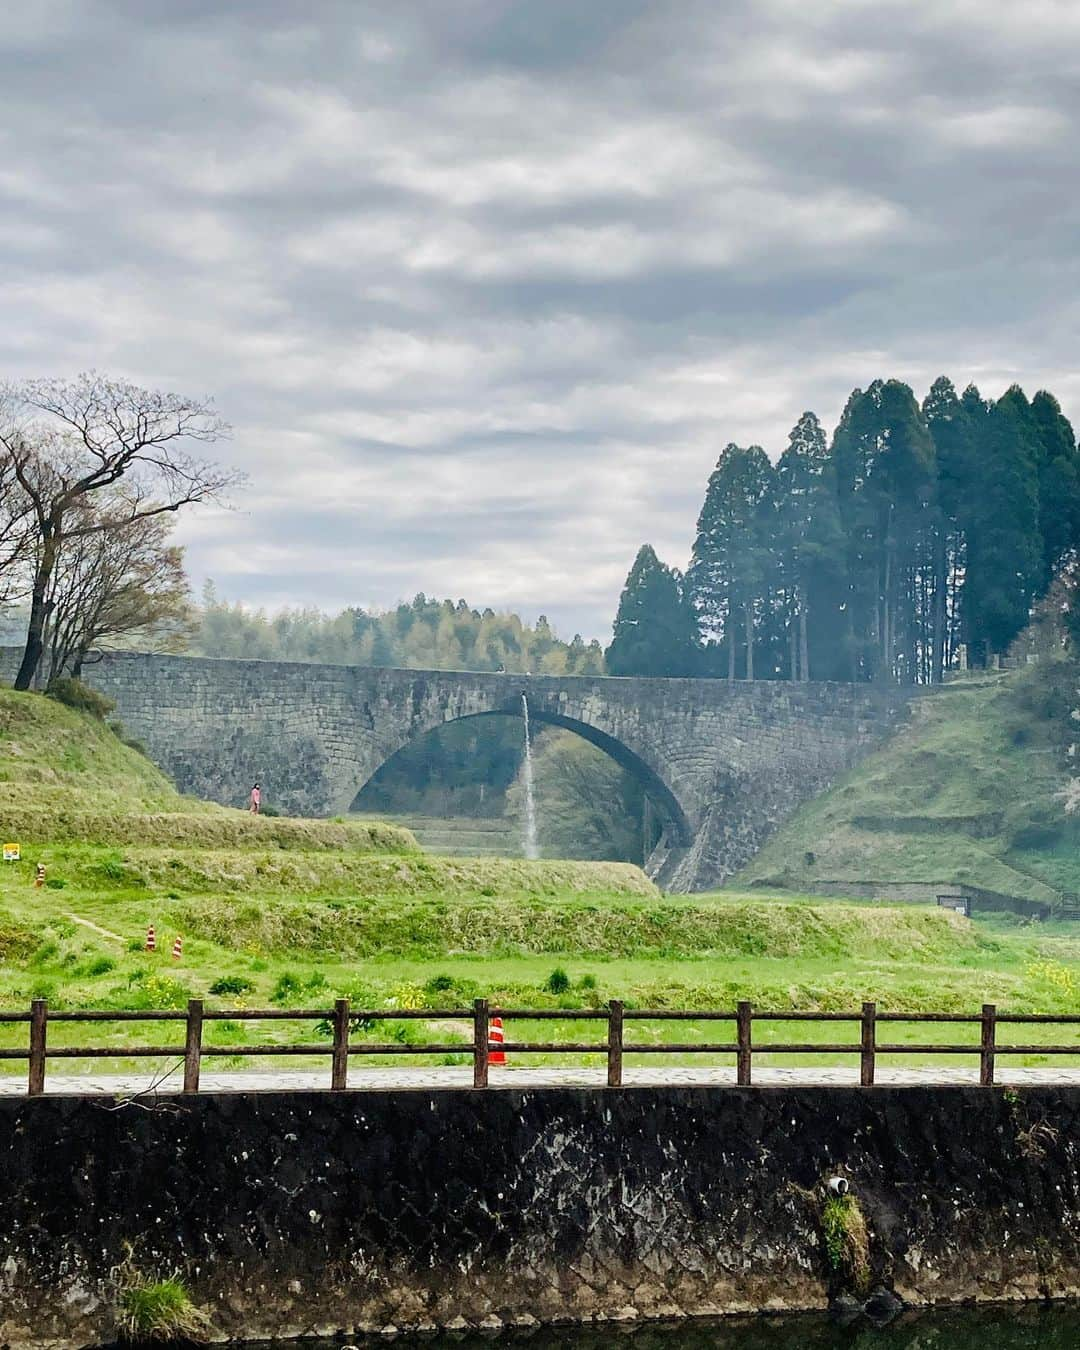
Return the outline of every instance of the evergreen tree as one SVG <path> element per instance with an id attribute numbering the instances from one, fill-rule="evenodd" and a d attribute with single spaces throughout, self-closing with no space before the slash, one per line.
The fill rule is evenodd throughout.
<path id="1" fill-rule="evenodd" d="M 945 669 L 953 664 L 961 638 L 960 621 L 960 590 L 966 570 L 967 539 L 971 505 L 977 492 L 977 432 L 986 415 L 977 391 L 971 386 L 961 401 L 952 382 L 942 375 L 934 383 L 923 404 L 923 414 L 934 443 L 937 468 L 937 498 L 933 521 L 932 629 L 930 662 L 926 675 L 927 682 L 940 683 Z"/>
<path id="2" fill-rule="evenodd" d="M 805 579 L 807 622 L 807 646 L 802 666 L 805 679 L 845 680 L 850 678 L 850 662 L 847 652 L 848 617 L 847 541 L 840 514 L 834 464 L 829 458 L 811 490 L 807 531 L 801 545 L 801 571 Z"/>
<path id="3" fill-rule="evenodd" d="M 393 667 L 395 662 L 393 649 L 384 625 L 379 624 L 374 626 L 374 632 L 370 657 L 370 665 L 377 667 Z"/>
<path id="4" fill-rule="evenodd" d="M 828 450 L 824 431 L 815 413 L 808 411 L 802 414 L 789 436 L 789 443 L 777 464 L 776 479 L 779 568 L 785 603 L 790 679 L 809 680 L 809 637 L 808 630 L 810 557 L 808 551 L 814 524 L 814 512 L 819 500 L 821 480 L 828 463 Z"/>
<path id="5" fill-rule="evenodd" d="M 854 679 L 861 675 L 915 681 L 919 667 L 920 599 L 924 573 L 929 570 L 928 536 L 935 481 L 934 445 L 910 387 L 896 380 L 878 381 L 864 391 L 853 392 L 834 437 L 833 446 L 841 513 L 849 543 L 849 655 Z"/>
<path id="6" fill-rule="evenodd" d="M 1032 424 L 1038 441 L 1038 474 L 1039 526 L 1043 544 L 1040 592 L 1045 592 L 1064 561 L 1073 555 L 1080 540 L 1080 465 L 1074 431 L 1055 397 L 1046 391 L 1039 391 L 1032 400 L 1030 410 Z"/>
<path id="7" fill-rule="evenodd" d="M 775 472 L 763 450 L 756 445 L 746 449 L 730 443 L 722 453 L 709 481 L 688 576 L 688 595 L 704 632 L 723 641 L 727 651 L 729 680 L 735 680 L 737 630 L 741 630 L 745 648 L 745 678 L 754 679 L 754 652 L 758 629 L 766 616 L 771 585 L 775 577 L 776 491 Z"/>
<path id="8" fill-rule="evenodd" d="M 983 433 L 978 439 L 978 489 L 971 499 L 964 597 L 965 634 L 974 659 L 988 665 L 995 654 L 1004 652 L 1026 623 L 1044 573 L 1044 548 L 1038 520 L 1040 442 L 1028 401 L 1019 386 L 1013 386 L 986 412 Z"/>
<path id="9" fill-rule="evenodd" d="M 607 670 L 614 675 L 675 676 L 691 674 L 697 635 L 694 615 L 684 599 L 679 574 L 661 562 L 650 545 L 644 544 L 639 550 L 623 589 L 615 622 L 613 639 L 605 654 Z"/>

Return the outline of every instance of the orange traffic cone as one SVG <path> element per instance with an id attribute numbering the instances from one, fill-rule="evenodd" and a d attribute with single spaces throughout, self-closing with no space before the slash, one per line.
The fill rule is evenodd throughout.
<path id="1" fill-rule="evenodd" d="M 178 935 L 175 940 L 173 945 L 172 954 L 172 959 L 179 961 L 182 956 L 182 936 Z"/>
<path id="2" fill-rule="evenodd" d="M 156 938 L 154 925 L 150 924 L 147 930 L 145 949 L 148 953 L 156 951 Z"/>
<path id="3" fill-rule="evenodd" d="M 492 1017 L 489 1026 L 489 1044 L 488 1065 L 505 1066 L 507 1062 L 505 1053 L 503 1049 L 504 1035 L 501 1017 Z"/>

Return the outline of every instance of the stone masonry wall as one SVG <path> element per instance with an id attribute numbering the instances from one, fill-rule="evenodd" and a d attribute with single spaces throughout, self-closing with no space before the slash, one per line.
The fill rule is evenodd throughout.
<path id="1" fill-rule="evenodd" d="M 890 733 L 906 712 L 911 692 L 847 685 L 537 676 L 396 670 L 112 653 L 84 670 L 84 678 L 115 701 L 119 717 L 183 790 L 226 803 L 243 805 L 252 781 L 261 781 L 268 801 L 293 814 L 335 814 L 347 810 L 357 792 L 388 758 L 414 738 L 456 718 L 498 713 L 520 715 L 523 692 L 536 721 L 570 728 L 596 743 L 640 776 L 669 821 L 667 841 L 671 848 L 664 884 L 684 892 L 715 884 L 744 864 L 798 804 L 822 790 Z M 0 653 L 0 673 L 14 672 L 15 653 Z"/>
<path id="2" fill-rule="evenodd" d="M 831 1175 L 847 1176 L 869 1226 L 869 1280 L 914 1303 L 1076 1296 L 1080 1291 L 1080 1089 L 809 1088 L 666 1088 L 229 1094 L 171 1098 L 154 1110 L 105 1098 L 0 1098 L 0 1347 L 92 1345 L 112 1338 L 117 1290 L 128 1274 L 181 1273 L 221 1336 L 265 1337 L 380 1329 L 700 1315 L 740 1311 L 820 1308 L 844 1287 L 826 1261 L 821 1225 L 824 1184 Z"/>

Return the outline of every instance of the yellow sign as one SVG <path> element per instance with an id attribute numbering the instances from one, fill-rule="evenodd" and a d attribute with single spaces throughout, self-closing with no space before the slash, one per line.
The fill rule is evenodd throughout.
<path id="1" fill-rule="evenodd" d="M 5 843 L 3 847 L 3 857 L 4 861 L 19 861 L 21 856 L 20 847 L 20 843 Z"/>

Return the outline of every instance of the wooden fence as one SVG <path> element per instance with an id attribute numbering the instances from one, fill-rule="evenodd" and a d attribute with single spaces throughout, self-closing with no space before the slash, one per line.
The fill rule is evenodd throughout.
<path id="1" fill-rule="evenodd" d="M 45 1000 L 34 1000 L 28 1012 L 0 1012 L 0 1024 L 29 1023 L 27 1048 L 0 1048 L 0 1060 L 28 1060 L 28 1095 L 43 1094 L 48 1060 L 118 1058 L 183 1058 L 183 1091 L 198 1092 L 203 1058 L 250 1056 L 330 1056 L 330 1089 L 347 1088 L 349 1057 L 471 1054 L 474 1087 L 488 1087 L 490 1051 L 497 1048 L 513 1054 L 594 1054 L 606 1057 L 608 1086 L 622 1086 L 624 1055 L 733 1054 L 738 1085 L 752 1085 L 754 1054 L 858 1056 L 861 1086 L 873 1086 L 878 1055 L 902 1054 L 979 1056 L 981 1085 L 993 1086 L 998 1055 L 1080 1056 L 1080 1039 L 1073 1045 L 1001 1044 L 996 1031 L 1001 1025 L 1054 1025 L 1080 1027 L 1080 1015 L 1000 1014 L 994 1005 L 984 1005 L 980 1014 L 879 1012 L 874 1002 L 865 1002 L 859 1013 L 831 1012 L 755 1011 L 749 1002 L 739 1002 L 735 1011 L 646 1010 L 627 1008 L 617 999 L 600 1009 L 503 1009 L 480 998 L 468 1009 L 352 1009 L 348 1000 L 338 999 L 332 1009 L 207 1010 L 200 999 L 190 1001 L 186 1011 L 50 1011 Z M 185 1043 L 129 1046 L 49 1045 L 48 1028 L 54 1024 L 91 1024 L 132 1022 L 183 1023 Z M 204 1042 L 203 1024 L 215 1021 L 308 1021 L 329 1026 L 330 1037 L 315 1043 L 223 1045 Z M 416 1043 L 353 1041 L 352 1028 L 387 1022 L 457 1020 L 472 1023 L 472 1042 Z M 594 1041 L 506 1041 L 500 1047 L 490 1041 L 490 1023 L 494 1016 L 509 1022 L 573 1021 L 606 1023 L 606 1038 Z M 734 1024 L 734 1041 L 644 1043 L 626 1038 L 627 1023 L 676 1021 Z M 766 1022 L 847 1024 L 858 1027 L 858 1041 L 753 1044 L 753 1025 Z M 976 1024 L 981 1030 L 978 1044 L 888 1042 L 879 1039 L 879 1028 L 899 1024 Z"/>

